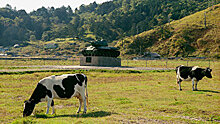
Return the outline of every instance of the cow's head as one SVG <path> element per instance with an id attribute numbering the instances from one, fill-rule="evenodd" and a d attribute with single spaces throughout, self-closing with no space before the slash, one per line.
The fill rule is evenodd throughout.
<path id="1" fill-rule="evenodd" d="M 213 70 L 209 68 L 206 68 L 205 71 L 205 76 L 209 78 L 212 78 L 211 71 Z"/>
<path id="2" fill-rule="evenodd" d="M 30 116 L 32 113 L 34 109 L 35 105 L 34 101 L 32 100 L 27 100 L 25 101 L 24 102 L 24 108 L 23 113 L 23 117 Z"/>

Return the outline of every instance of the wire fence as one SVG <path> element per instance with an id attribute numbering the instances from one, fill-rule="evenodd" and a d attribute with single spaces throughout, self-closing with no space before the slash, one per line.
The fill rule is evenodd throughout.
<path id="1" fill-rule="evenodd" d="M 122 65 L 126 66 L 139 67 L 147 67 L 164 68 L 175 68 L 180 65 L 191 66 L 210 67 L 211 68 L 216 66 L 216 63 L 217 65 L 219 61 L 217 60 L 189 60 L 191 59 L 185 60 L 172 60 L 164 59 L 160 59 L 158 60 L 124 60 L 122 61 Z"/>
<path id="2" fill-rule="evenodd" d="M 181 59 L 175 60 L 177 59 L 171 60 L 167 59 L 149 60 L 138 60 L 122 59 L 121 62 L 121 66 L 132 67 L 144 67 L 163 68 L 174 68 L 180 65 L 193 66 L 208 67 L 213 68 L 217 66 L 219 66 L 219 60 L 203 59 L 185 59 L 179 60 Z M 27 58 L 23 57 L 25 58 L 0 58 L 0 68 L 14 67 L 21 66 L 38 66 L 51 65 L 64 66 L 68 65 L 73 66 L 79 66 L 80 64 L 80 57 L 68 58 Z"/>

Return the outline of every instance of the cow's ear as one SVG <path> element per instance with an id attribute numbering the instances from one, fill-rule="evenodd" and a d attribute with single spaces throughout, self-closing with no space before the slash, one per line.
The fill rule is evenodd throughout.
<path id="1" fill-rule="evenodd" d="M 209 68 L 209 67 L 205 69 L 210 72 L 213 70 Z"/>
<path id="2" fill-rule="evenodd" d="M 32 100 L 29 100 L 30 103 L 34 103 L 34 99 L 30 99 Z"/>
<path id="3" fill-rule="evenodd" d="M 30 100 L 25 100 L 24 103 L 28 103 L 29 101 Z"/>

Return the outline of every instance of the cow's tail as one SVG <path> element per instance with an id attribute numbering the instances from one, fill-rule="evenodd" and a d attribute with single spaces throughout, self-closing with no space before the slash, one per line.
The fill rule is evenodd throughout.
<path id="1" fill-rule="evenodd" d="M 177 84 L 179 84 L 179 75 L 180 77 L 179 71 L 181 66 L 184 66 L 182 65 L 178 66 L 177 66 L 175 70 L 176 72 Z"/>
<path id="2" fill-rule="evenodd" d="M 85 76 L 85 92 L 87 107 L 88 105 L 88 97 L 87 84 L 87 76 Z"/>
<path id="3" fill-rule="evenodd" d="M 175 70 L 176 72 L 177 75 L 178 69 L 182 66 L 184 65 L 182 65 L 178 66 L 177 66 Z"/>

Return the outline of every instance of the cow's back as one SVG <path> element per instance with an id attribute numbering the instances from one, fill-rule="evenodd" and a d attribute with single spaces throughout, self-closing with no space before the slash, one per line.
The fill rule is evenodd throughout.
<path id="1" fill-rule="evenodd" d="M 177 71 L 177 75 L 181 77 L 182 78 L 187 79 L 191 74 L 192 68 L 194 67 L 183 66 L 179 66 L 176 71 Z"/>
<path id="2" fill-rule="evenodd" d="M 39 83 L 43 85 L 49 90 L 53 93 L 53 97 L 56 98 L 66 99 L 70 98 L 74 96 L 75 91 L 79 91 L 82 86 L 83 86 L 83 82 L 86 82 L 86 76 L 82 74 L 65 74 L 61 75 L 53 75 L 42 79 Z"/>

